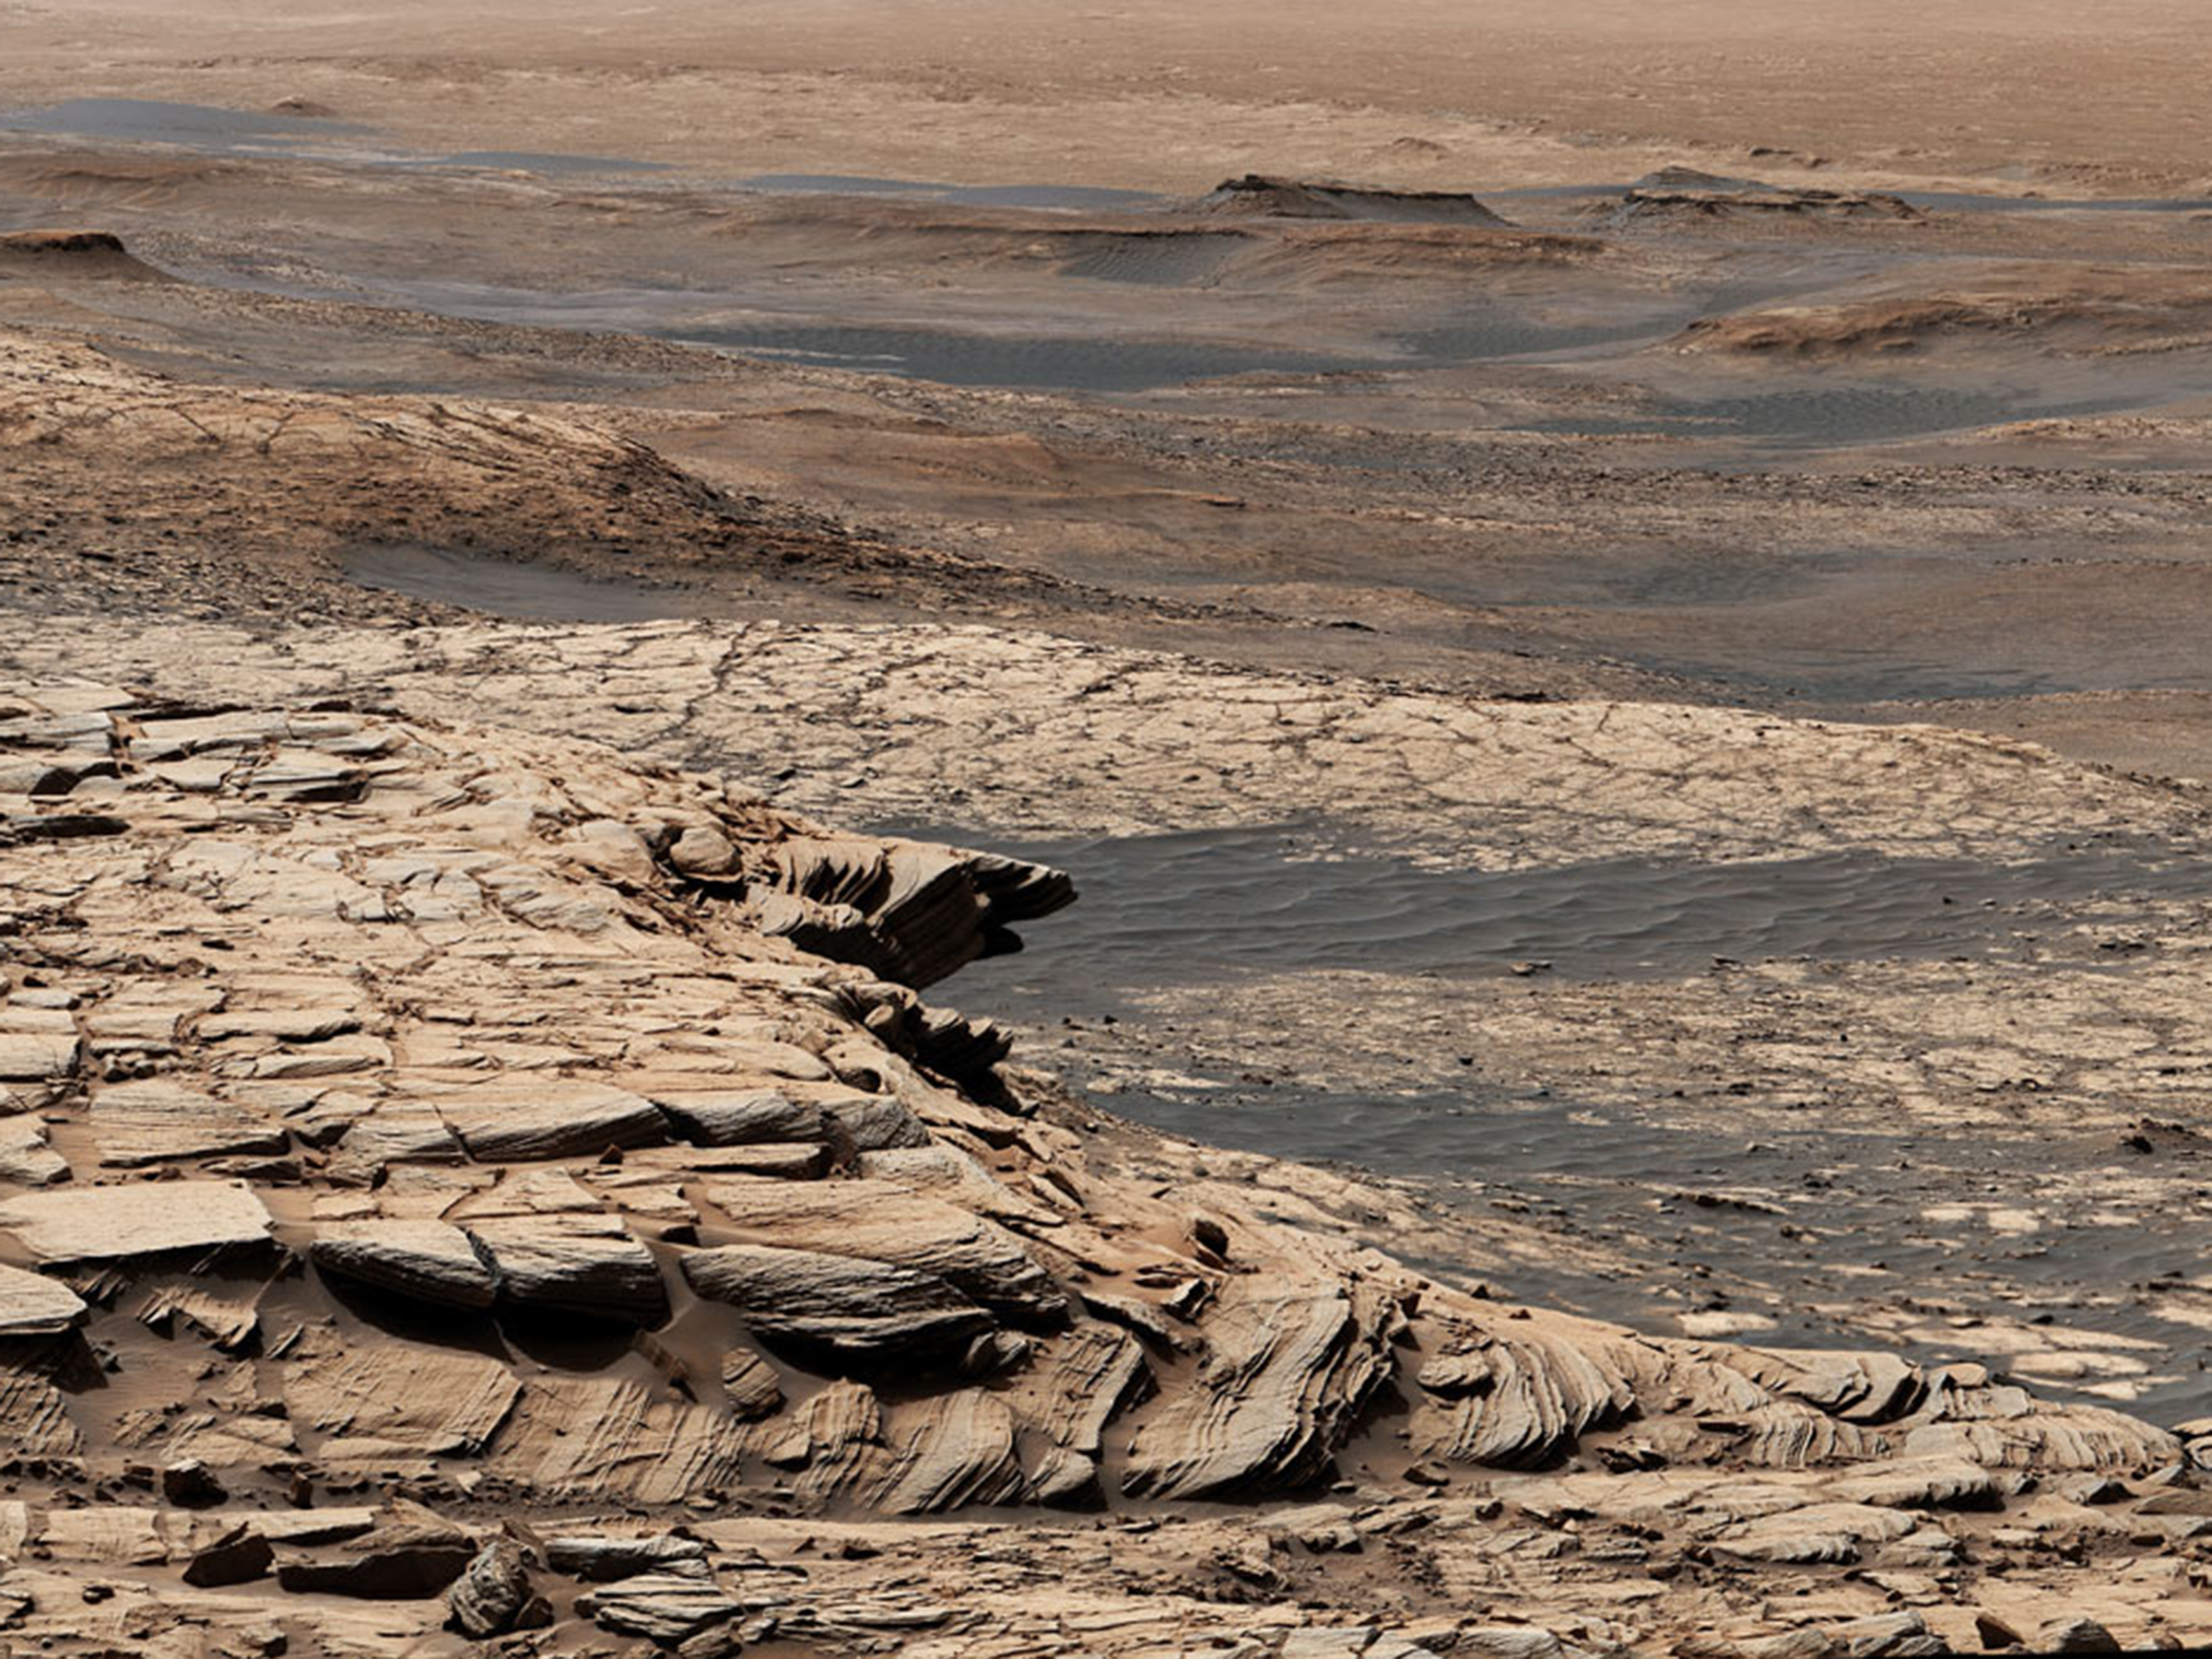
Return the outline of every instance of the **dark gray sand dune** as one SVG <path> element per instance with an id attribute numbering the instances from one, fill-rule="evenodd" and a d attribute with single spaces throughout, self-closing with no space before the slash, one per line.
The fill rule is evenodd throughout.
<path id="1" fill-rule="evenodd" d="M 282 111 L 249 111 L 188 103 L 122 98 L 82 98 L 38 108 L 0 112 L 0 130 L 190 149 L 202 154 L 250 157 L 335 154 L 367 166 L 481 168 L 549 174 L 649 173 L 666 170 L 663 163 L 585 154 L 495 149 L 422 154 L 390 146 L 372 124 Z"/>
<path id="2" fill-rule="evenodd" d="M 952 385 L 1102 393 L 1140 392 L 1210 379 L 1245 374 L 1306 374 L 1359 370 L 1375 365 L 1309 351 L 1175 341 L 1083 336 L 992 335 L 932 330 L 820 325 L 700 328 L 678 325 L 659 331 L 670 338 L 818 366 L 920 379 Z"/>
<path id="3" fill-rule="evenodd" d="M 2036 1190 L 2114 1190 L 2140 1172 L 2145 1151 L 2097 1136 L 2038 1141 L 2030 1154 L 2002 1136 L 1865 1133 L 1807 1112 L 1778 1129 L 1768 1112 L 1749 1130 L 1724 1111 L 1593 1103 L 1573 1084 L 1508 1086 L 1491 1077 L 1478 1025 L 1464 1088 L 1438 1089 L 1426 1064 L 1379 1072 L 1368 1091 L 1335 1085 L 1338 1032 L 1311 988 L 1346 972 L 1349 1013 L 1363 983 L 1422 985 L 1417 998 L 1446 1009 L 1468 978 L 1685 980 L 1760 958 L 1945 962 L 1970 980 L 1977 964 L 2048 951 L 2096 971 L 2098 952 L 2063 945 L 2074 916 L 2093 911 L 2106 924 L 2169 900 L 2212 902 L 2212 865 L 2150 843 L 2061 847 L 2015 865 L 1853 854 L 1715 865 L 1621 861 L 1510 874 L 1428 869 L 1387 858 L 1312 856 L 1320 824 L 1019 847 L 1072 871 L 1084 898 L 1031 935 L 1022 954 L 971 966 L 959 988 L 961 1006 L 1030 1026 L 1032 1059 L 1066 1052 L 1114 1110 L 1194 1139 L 1410 1178 L 1451 1203 L 1503 1204 L 1579 1246 L 1596 1244 L 1648 1264 L 1652 1280 L 1591 1276 L 1564 1247 L 1556 1263 L 1519 1260 L 1500 1277 L 1510 1294 L 1544 1297 L 1648 1329 L 1670 1329 L 1685 1310 L 1681 1286 L 1704 1286 L 1707 1308 L 1756 1308 L 1760 1342 L 1822 1347 L 1848 1338 L 1843 1305 L 1864 1288 L 1994 1311 L 2085 1308 L 2075 1317 L 2151 1357 L 2130 1408 L 2169 1422 L 2200 1412 L 2212 1341 L 2155 1292 L 2198 1271 L 2203 1217 L 2186 1206 L 2152 1206 L 2130 1225 L 2029 1225 L 2016 1237 L 1974 1223 L 1977 1206 L 2003 1217 Z M 1281 1022 L 1269 1028 L 1265 1072 L 1175 1059 L 1180 1022 L 1204 1024 L 1209 988 L 1240 983 L 1258 1007 L 1281 985 Z M 2212 1139 L 2159 1130 L 2162 1176 L 2212 1175 Z M 1978 1316 L 1903 1345 L 1924 1359 L 1970 1358 L 1981 1352 Z"/>
<path id="4" fill-rule="evenodd" d="M 2053 419 L 2102 414 L 2133 406 L 2135 401 L 2124 397 L 2054 400 L 2015 389 L 1883 383 L 1829 383 L 1816 381 L 1797 385 L 1723 396 L 1659 399 L 1646 415 L 1570 418 L 1544 423 L 1547 430 L 1600 435 L 1644 432 L 1743 439 L 1774 447 L 1827 448 L 1884 441 L 2032 419 Z"/>
<path id="5" fill-rule="evenodd" d="M 2058 924 L 2070 906 L 2136 899 L 2212 900 L 2212 865 L 2154 846 L 2073 845 L 2013 865 L 1843 852 L 1788 860 L 1685 865 L 1630 859 L 1529 870 L 1438 869 L 1388 857 L 1314 855 L 1319 824 L 1199 830 L 1159 837 L 1023 845 L 1004 850 L 1069 870 L 1085 896 L 1081 904 L 1043 929 L 1020 959 L 974 968 L 961 990 L 1034 999 L 1031 1014 L 1052 1007 L 1113 1011 L 1118 998 L 1156 985 L 1195 984 L 1239 972 L 1344 970 L 1448 976 L 1504 974 L 1533 959 L 1563 975 L 1607 980 L 1700 972 L 1714 961 L 1805 956 L 1832 960 L 1931 958 L 1964 960 L 2015 950 L 2018 935 Z"/>
<path id="6" fill-rule="evenodd" d="M 334 138 L 369 134 L 371 129 L 361 124 L 273 112 L 255 112 L 171 101 L 101 97 L 73 99 L 43 108 L 0 111 L 0 129 L 172 146 L 216 153 L 276 150 L 321 144 Z"/>
<path id="7" fill-rule="evenodd" d="M 618 623 L 652 620 L 695 612 L 698 602 L 681 594 L 533 564 L 474 557 L 418 546 L 378 546 L 346 549 L 337 559 L 347 579 L 365 587 L 394 592 L 418 600 L 523 620 L 592 623 Z"/>
<path id="8" fill-rule="evenodd" d="M 1218 234 L 1182 230 L 1158 234 L 1126 233 L 1097 238 L 1061 267 L 1063 275 L 1094 280 L 1165 287 L 1182 287 L 1198 283 L 1213 276 L 1250 245 L 1244 237 L 1231 233 Z"/>

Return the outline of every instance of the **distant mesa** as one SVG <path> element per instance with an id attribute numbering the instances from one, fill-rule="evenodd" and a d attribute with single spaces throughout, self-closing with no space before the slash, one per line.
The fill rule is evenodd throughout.
<path id="1" fill-rule="evenodd" d="M 68 276 L 170 283 L 175 278 L 129 254 L 119 236 L 104 230 L 79 229 L 46 229 L 0 233 L 0 278 Z"/>
<path id="2" fill-rule="evenodd" d="M 1684 167 L 1665 167 L 1635 182 L 1615 206 L 1600 211 L 1614 223 L 1688 217 L 1723 218 L 1764 215 L 1793 216 L 1835 219 L 1873 218 L 1918 221 L 1925 215 L 1898 195 L 1883 193 L 1858 193 L 1820 188 L 1779 186 L 1758 181 L 1727 177 Z"/>
<path id="3" fill-rule="evenodd" d="M 1502 227 L 1510 223 L 1468 193 L 1439 191 L 1407 191 L 1354 185 L 1332 181 L 1301 181 L 1259 174 L 1248 174 L 1223 182 L 1198 202 L 1200 211 L 1212 215 L 1335 220 Z"/>

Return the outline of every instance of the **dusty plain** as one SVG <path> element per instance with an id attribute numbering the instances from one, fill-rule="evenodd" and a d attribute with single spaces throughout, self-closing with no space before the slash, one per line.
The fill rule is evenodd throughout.
<path id="1" fill-rule="evenodd" d="M 1324 6 L 287 6 L 278 18 L 153 1 L 0 8 L 0 1641 L 61 1653 L 1236 1654 L 1248 1659 L 1691 1653 L 1765 1659 L 2212 1643 L 2212 67 L 2194 6 L 1394 5 L 1359 27 Z"/>

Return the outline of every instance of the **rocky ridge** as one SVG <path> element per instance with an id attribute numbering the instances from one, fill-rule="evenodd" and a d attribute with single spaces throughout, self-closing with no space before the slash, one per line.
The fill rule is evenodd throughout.
<path id="1" fill-rule="evenodd" d="M 158 615 L 213 604 L 230 615 L 244 594 L 270 618 L 391 608 L 391 601 L 332 579 L 357 548 L 428 547 L 477 559 L 526 561 L 666 589 L 717 573 L 746 586 L 801 574 L 815 585 L 873 595 L 892 577 L 943 589 L 948 603 L 973 609 L 979 590 L 1000 600 L 1056 590 L 1050 580 L 959 557 L 890 547 L 822 516 L 718 489 L 614 429 L 593 408 L 422 395 L 359 396 L 182 381 L 124 361 L 80 339 L 15 328 L 0 330 L 0 584 L 19 610 L 42 607 L 49 591 L 90 570 L 129 608 Z M 99 475 L 100 513 L 83 512 L 86 488 Z"/>
<path id="2" fill-rule="evenodd" d="M 1977 1368 L 1664 1338 L 1466 1295 L 1324 1231 L 1287 1222 L 1286 1176 L 1239 1189 L 994 1074 L 1001 1042 L 914 993 L 1073 896 L 1057 872 L 917 843 L 837 836 L 702 775 L 644 767 L 587 743 L 334 707 L 185 706 L 58 676 L 5 692 L 5 1061 L 6 1409 L 14 1438 L 0 1619 L 22 1638 L 161 1653 L 385 1652 L 524 1630 L 520 1642 L 712 1653 L 782 1635 L 830 1651 L 1138 1653 L 1199 1631 L 1252 1653 L 1530 1653 L 1743 1644 L 1806 1627 L 1792 1651 L 1915 1652 L 1966 1626 L 1996 1574 L 2014 1618 L 2080 1605 L 2080 1561 L 2102 1562 L 2100 1617 L 2131 1640 L 2206 1630 L 2204 1437 L 2038 1399 Z M 1012 1532 L 989 1518 L 1006 1505 L 1069 1512 Z"/>
<path id="3" fill-rule="evenodd" d="M 1199 212 L 1220 216 L 1505 227 L 1510 223 L 1470 194 L 1457 191 L 1386 189 L 1327 180 L 1304 180 L 1250 173 L 1225 181 L 1198 201 Z"/>

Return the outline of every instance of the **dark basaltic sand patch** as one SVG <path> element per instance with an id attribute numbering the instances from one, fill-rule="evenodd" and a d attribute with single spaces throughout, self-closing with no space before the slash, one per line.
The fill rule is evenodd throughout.
<path id="1" fill-rule="evenodd" d="M 1248 972 L 1324 970 L 1486 976 L 1538 959 L 1561 974 L 1599 979 L 1668 977 L 1702 971 L 1716 958 L 1744 960 L 1798 956 L 1850 960 L 1983 956 L 2009 949 L 2018 929 L 2051 924 L 2066 906 L 2140 897 L 2212 899 L 2212 866 L 2152 847 L 2053 848 L 2046 856 L 2014 864 L 1841 852 L 1797 859 L 1683 865 L 1637 858 L 1500 873 L 1431 868 L 1394 858 L 1311 856 L 1314 825 L 1205 830 L 1149 838 L 1029 844 L 1006 850 L 1070 871 L 1086 897 L 1018 962 L 977 968 L 964 982 L 1057 1006 L 1112 1007 L 1115 994 Z"/>
<path id="2" fill-rule="evenodd" d="M 739 180 L 744 188 L 776 194 L 879 195 L 932 199 L 958 205 L 1071 210 L 1108 208 L 1141 209 L 1167 205 L 1171 199 L 1152 192 L 1108 187 L 1043 183 L 978 185 L 831 173 L 768 173 Z"/>
<path id="3" fill-rule="evenodd" d="M 1308 374 L 1356 370 L 1374 364 L 1309 351 L 1159 340 L 981 335 L 933 330 L 823 325 L 708 328 L 678 325 L 655 330 L 669 338 L 814 365 L 931 381 L 954 385 L 1106 393 L 1134 393 L 1239 374 Z"/>
<path id="4" fill-rule="evenodd" d="M 641 173 L 666 171 L 665 163 L 585 154 L 495 149 L 422 154 L 378 142 L 374 125 L 287 108 L 250 111 L 182 102 L 121 98 L 83 98 L 31 109 L 0 112 L 0 130 L 186 148 L 205 154 L 243 156 L 313 155 L 335 149 L 347 159 L 372 166 L 484 168 L 549 174 Z M 310 100 L 289 100 L 285 104 L 300 105 Z"/>
<path id="5" fill-rule="evenodd" d="M 80 137 L 169 145 L 218 153 L 278 150 L 317 144 L 335 137 L 363 135 L 372 130 L 364 124 L 319 117 L 142 99 L 98 97 L 73 99 L 41 108 L 0 112 L 0 128 Z"/>
<path id="6" fill-rule="evenodd" d="M 547 622 L 629 623 L 696 614 L 699 604 L 680 593 L 582 575 L 545 566 L 476 557 L 425 547 L 382 546 L 347 549 L 337 559 L 347 578 L 364 587 L 392 591 L 412 598 L 505 618 Z"/>

